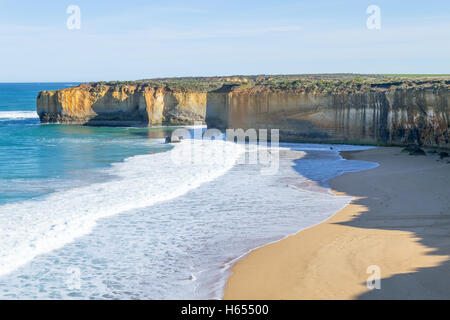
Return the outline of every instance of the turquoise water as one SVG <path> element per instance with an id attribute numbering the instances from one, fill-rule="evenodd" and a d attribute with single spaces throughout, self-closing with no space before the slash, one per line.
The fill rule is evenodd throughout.
<path id="1" fill-rule="evenodd" d="M 41 125 L 35 113 L 37 93 L 42 90 L 50 90 L 67 87 L 76 84 L 60 83 L 45 83 L 43 84 L 0 84 L 0 204 L 23 200 L 48 194 L 61 188 L 83 185 L 102 178 L 101 174 L 91 170 L 108 166 L 113 163 L 137 154 L 147 154 L 166 150 L 171 147 L 163 145 L 159 139 L 163 138 L 166 133 L 165 129 L 114 128 L 53 125 Z"/>
<path id="2" fill-rule="evenodd" d="M 345 172 L 373 168 L 377 164 L 342 159 L 337 151 L 365 149 L 365 147 L 306 144 L 283 144 L 269 152 L 278 162 L 278 169 L 270 175 L 262 175 L 263 163 L 250 164 L 244 160 L 257 151 L 224 141 L 204 141 L 187 139 L 173 146 L 163 144 L 164 137 L 175 128 L 117 128 L 56 125 L 41 125 L 35 112 L 35 98 L 39 90 L 62 88 L 72 84 L 56 84 L 0 84 L 0 299 L 203 299 L 220 298 L 232 263 L 253 249 L 325 220 L 348 203 L 352 198 L 336 196 L 327 189 L 327 180 Z"/>

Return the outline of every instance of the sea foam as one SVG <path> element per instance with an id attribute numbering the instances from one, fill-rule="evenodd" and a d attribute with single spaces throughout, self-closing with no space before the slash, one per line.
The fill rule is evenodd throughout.
<path id="1" fill-rule="evenodd" d="M 39 119 L 38 114 L 34 111 L 0 111 L 0 120 L 12 120 L 31 119 Z"/>
<path id="2" fill-rule="evenodd" d="M 304 144 L 281 144 L 279 150 L 279 170 L 273 175 L 260 174 L 263 163 L 253 164 L 241 163 L 242 158 L 247 158 L 254 149 L 249 148 L 226 173 L 202 184 L 177 197 L 148 206 L 126 211 L 97 221 L 95 228 L 83 236 L 47 254 L 40 255 L 30 262 L 0 278 L 0 298 L 5 299 L 205 299 L 220 299 L 233 264 L 254 248 L 278 240 L 323 221 L 339 210 L 351 200 L 351 196 L 338 196 L 330 192 L 326 184 L 329 179 L 344 172 L 373 168 L 377 164 L 360 161 L 342 159 L 337 152 L 344 150 L 359 150 L 363 147 Z M 177 153 L 167 152 L 154 159 L 160 162 L 141 161 L 140 157 L 130 158 L 127 162 L 146 164 L 149 170 L 157 173 L 163 167 L 172 179 L 159 180 L 157 188 L 151 187 L 154 192 L 160 194 L 170 193 L 176 184 L 186 186 L 189 169 L 178 168 Z M 135 171 L 135 166 L 119 163 L 108 171 L 118 179 L 131 179 L 131 184 L 135 181 L 132 173 L 145 174 L 145 170 Z M 187 159 L 185 146 L 177 146 L 178 156 L 183 155 Z M 184 161 L 184 166 L 199 171 L 194 162 Z M 109 194 L 112 203 L 116 203 L 115 194 Z M 213 157 L 221 159 L 219 149 Z M 74 269 L 80 278 L 72 278 Z M 73 287 L 73 280 L 77 280 L 79 286 Z M 152 176 L 157 181 L 162 173 Z M 129 201 L 139 198 L 131 194 Z M 209 151 L 195 156 L 210 155 Z M 130 190 L 136 192 L 137 188 L 131 185 Z M 223 168 L 220 164 L 209 168 Z M 129 184 L 123 181 L 124 188 Z"/>
<path id="3" fill-rule="evenodd" d="M 30 261 L 38 255 L 58 249 L 77 238 L 90 232 L 98 219 L 134 209 L 142 208 L 178 197 L 197 187 L 222 175 L 232 168 L 244 151 L 244 146 L 224 141 L 203 141 L 185 140 L 168 152 L 130 157 L 122 162 L 113 164 L 107 171 L 115 177 L 110 181 L 53 193 L 43 198 L 0 206 L 0 275 L 5 275 Z M 188 154 L 196 155 L 195 160 L 184 156 Z"/>

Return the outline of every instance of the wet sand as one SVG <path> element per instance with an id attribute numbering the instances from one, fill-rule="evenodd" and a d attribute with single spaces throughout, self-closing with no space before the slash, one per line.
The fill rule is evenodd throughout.
<path id="1" fill-rule="evenodd" d="M 433 299 L 437 298 L 450 299 L 450 166 L 448 158 L 441 160 L 436 156 L 411 156 L 400 152 L 401 148 L 391 147 L 380 147 L 371 150 L 340 153 L 344 158 L 377 162 L 381 165 L 375 169 L 345 174 L 332 180 L 328 183 L 337 195 L 350 195 L 355 198 L 352 202 L 325 222 L 305 230 L 278 242 L 256 249 L 234 266 L 225 291 L 224 299 Z M 371 275 L 368 271 L 369 266 L 376 266 L 381 272 L 380 289 L 369 289 L 366 282 Z"/>

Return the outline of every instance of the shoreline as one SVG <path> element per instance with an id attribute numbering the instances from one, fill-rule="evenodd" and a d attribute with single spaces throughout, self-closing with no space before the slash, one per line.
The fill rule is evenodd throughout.
<path id="1" fill-rule="evenodd" d="M 401 147 L 381 147 L 362 151 L 344 151 L 339 154 L 346 159 L 378 162 L 379 166 L 370 170 L 345 173 L 330 180 L 328 184 L 336 195 L 353 196 L 353 201 L 325 221 L 278 241 L 255 249 L 234 265 L 226 286 L 223 299 L 355 299 L 450 298 L 450 280 L 444 280 L 450 269 L 448 261 L 450 254 L 450 241 L 443 237 L 450 229 L 442 222 L 450 218 L 447 182 L 450 177 L 450 167 L 446 159 L 438 161 L 432 156 L 411 156 L 400 153 Z M 367 268 L 373 265 L 379 266 L 381 271 L 381 290 L 370 290 L 365 286 L 368 278 Z"/>
<path id="2" fill-rule="evenodd" d="M 349 200 L 346 205 L 323 220 L 301 229 L 291 233 L 285 235 L 276 240 L 271 241 L 253 248 L 249 248 L 246 252 L 231 260 L 224 264 L 225 270 L 230 273 L 225 280 L 225 284 L 224 289 L 221 295 L 218 299 L 224 299 L 224 295 L 226 290 L 229 279 L 233 273 L 234 266 L 238 263 L 246 258 L 250 254 L 254 251 L 276 243 L 280 242 L 301 232 L 307 230 L 323 223 L 327 221 L 340 211 L 350 204 L 353 200 Z M 321 182 L 326 182 L 324 188 L 328 189 L 329 192 L 335 195 L 337 195 L 334 190 L 327 184 L 332 180 L 346 173 L 355 172 L 353 171 L 348 171 L 335 176 L 328 180 Z M 342 159 L 347 160 L 352 160 L 348 159 L 344 156 L 347 152 L 348 153 L 364 151 L 365 150 L 354 150 L 350 151 L 336 151 L 337 155 Z M 376 167 L 357 170 L 356 172 L 374 169 L 380 165 L 376 162 L 370 161 L 366 161 L 376 164 Z M 291 143 L 294 144 L 298 144 L 294 142 L 284 143 L 287 144 Z M 374 146 L 370 146 L 368 147 L 377 148 Z M 362 145 L 363 148 L 368 146 Z M 314 182 L 320 183 L 318 180 Z"/>

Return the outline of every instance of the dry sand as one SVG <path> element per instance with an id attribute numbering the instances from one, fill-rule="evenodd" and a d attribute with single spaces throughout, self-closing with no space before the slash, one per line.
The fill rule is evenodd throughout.
<path id="1" fill-rule="evenodd" d="M 228 281 L 224 299 L 419 299 L 450 298 L 450 165 L 446 159 L 437 162 L 438 157 L 424 156 L 411 156 L 400 153 L 400 148 L 383 147 L 359 152 L 342 152 L 344 158 L 379 162 L 380 166 L 371 170 L 345 174 L 332 180 L 329 184 L 337 195 L 346 194 L 356 197 L 351 203 L 325 222 L 300 232 L 281 241 L 256 249 L 233 267 L 233 273 Z M 369 276 L 366 269 L 372 265 L 379 266 L 381 273 L 381 289 L 368 289 L 366 283 Z"/>

